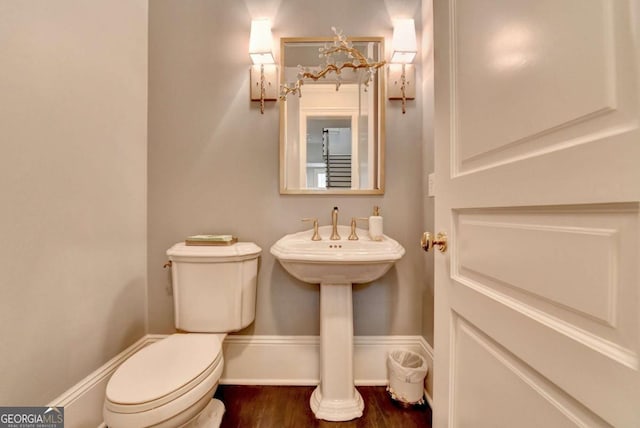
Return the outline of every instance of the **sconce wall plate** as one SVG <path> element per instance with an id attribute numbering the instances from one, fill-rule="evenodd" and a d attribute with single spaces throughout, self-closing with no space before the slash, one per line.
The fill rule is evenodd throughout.
<path id="1" fill-rule="evenodd" d="M 402 113 L 406 114 L 406 99 L 415 99 L 416 90 L 415 85 L 415 68 L 410 64 L 415 58 L 417 51 L 417 42 L 415 28 L 415 24 L 413 19 L 393 19 L 394 28 L 392 44 L 393 51 L 389 68 L 389 76 L 387 90 L 387 95 L 389 99 L 402 99 Z"/>
<path id="2" fill-rule="evenodd" d="M 278 98 L 278 91 L 279 93 L 277 66 L 274 64 L 263 64 L 264 75 L 264 82 L 261 86 L 261 65 L 252 65 L 250 69 L 250 93 L 251 101 L 260 101 L 261 98 L 267 101 L 276 101 Z M 264 87 L 264 96 L 261 97 L 261 88 Z"/>
<path id="3" fill-rule="evenodd" d="M 416 95 L 416 86 L 415 81 L 416 77 L 415 66 L 412 64 L 389 64 L 388 69 L 387 92 L 387 97 L 392 100 L 403 99 L 402 89 L 403 71 L 404 66 L 404 93 L 404 98 L 414 100 Z"/>
<path id="4" fill-rule="evenodd" d="M 272 50 L 272 43 L 271 24 L 270 20 L 264 18 L 252 20 L 251 25 L 249 52 L 250 57 L 254 65 L 250 68 L 250 97 L 251 101 L 260 101 L 260 113 L 264 115 L 265 101 L 275 101 L 277 98 L 277 71 Z"/>

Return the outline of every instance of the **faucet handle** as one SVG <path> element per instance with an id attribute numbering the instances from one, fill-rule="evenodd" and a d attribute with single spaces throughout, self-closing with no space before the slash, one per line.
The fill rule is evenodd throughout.
<path id="1" fill-rule="evenodd" d="M 348 236 L 348 240 L 358 240 L 359 238 L 356 233 L 356 228 L 357 222 L 358 220 L 363 221 L 369 221 L 368 217 L 352 217 L 351 224 L 351 232 L 349 238 Z"/>
<path id="2" fill-rule="evenodd" d="M 304 218 L 300 221 L 307 222 L 313 222 L 313 235 L 311 239 L 314 241 L 319 241 L 322 239 L 321 238 L 318 231 L 318 222 L 317 218 Z"/>

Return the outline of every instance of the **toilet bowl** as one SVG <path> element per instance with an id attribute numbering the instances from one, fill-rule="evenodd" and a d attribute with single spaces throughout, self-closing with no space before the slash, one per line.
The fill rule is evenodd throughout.
<path id="1" fill-rule="evenodd" d="M 175 327 L 181 331 L 142 349 L 129 358 L 114 372 L 107 385 L 103 410 L 104 421 L 109 428 L 141 428 L 145 427 L 164 428 L 190 427 L 219 428 L 225 406 L 213 397 L 223 370 L 223 358 L 222 345 L 227 333 L 244 328 L 254 321 L 258 257 L 262 250 L 254 243 L 240 243 L 223 247 L 190 247 L 180 242 L 166 251 L 171 262 L 174 297 Z"/>
<path id="2" fill-rule="evenodd" d="M 225 334 L 190 334 L 176 334 L 146 347 L 127 360 L 116 370 L 107 387 L 104 408 L 105 422 L 109 428 L 157 427 L 180 427 L 193 420 L 211 402 L 223 368 L 222 344 Z"/>

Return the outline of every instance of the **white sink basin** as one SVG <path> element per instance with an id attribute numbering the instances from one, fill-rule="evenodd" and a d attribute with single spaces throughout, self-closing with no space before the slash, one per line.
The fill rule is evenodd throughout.
<path id="1" fill-rule="evenodd" d="M 313 230 L 309 230 L 287 235 L 280 239 L 271 248 L 271 252 L 291 275 L 305 282 L 312 283 L 334 283 L 341 284 L 366 283 L 376 280 L 386 273 L 405 253 L 405 249 L 396 241 L 384 235 L 381 241 L 371 241 L 367 230 L 357 229 L 358 240 L 347 240 L 350 233 L 350 226 L 338 226 L 338 232 L 341 236 L 341 240 L 330 240 L 331 226 L 321 226 L 318 231 L 323 240 L 317 241 L 312 241 Z"/>
<path id="2" fill-rule="evenodd" d="M 316 418 L 332 421 L 346 421 L 363 416 L 364 402 L 354 385 L 353 346 L 353 318 L 352 283 L 369 283 L 381 277 L 405 254 L 405 249 L 396 241 L 386 236 L 380 241 L 371 240 L 366 230 L 357 229 L 358 240 L 349 241 L 350 228 L 346 226 L 337 226 L 341 240 L 330 240 L 331 226 L 323 226 L 318 229 L 322 240 L 312 241 L 313 229 L 284 236 L 271 247 L 271 252 L 291 275 L 305 282 L 320 284 L 320 383 L 310 397 L 310 406 Z"/>

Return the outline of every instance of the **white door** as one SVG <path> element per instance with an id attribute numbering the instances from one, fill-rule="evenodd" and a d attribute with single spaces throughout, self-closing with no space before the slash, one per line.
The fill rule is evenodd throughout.
<path id="1" fill-rule="evenodd" d="M 640 0 L 435 0 L 435 105 L 436 231 L 448 234 L 449 250 L 435 254 L 435 314 L 434 421 L 436 427 L 534 427 L 595 426 L 640 427 L 640 135 L 639 128 Z"/>

